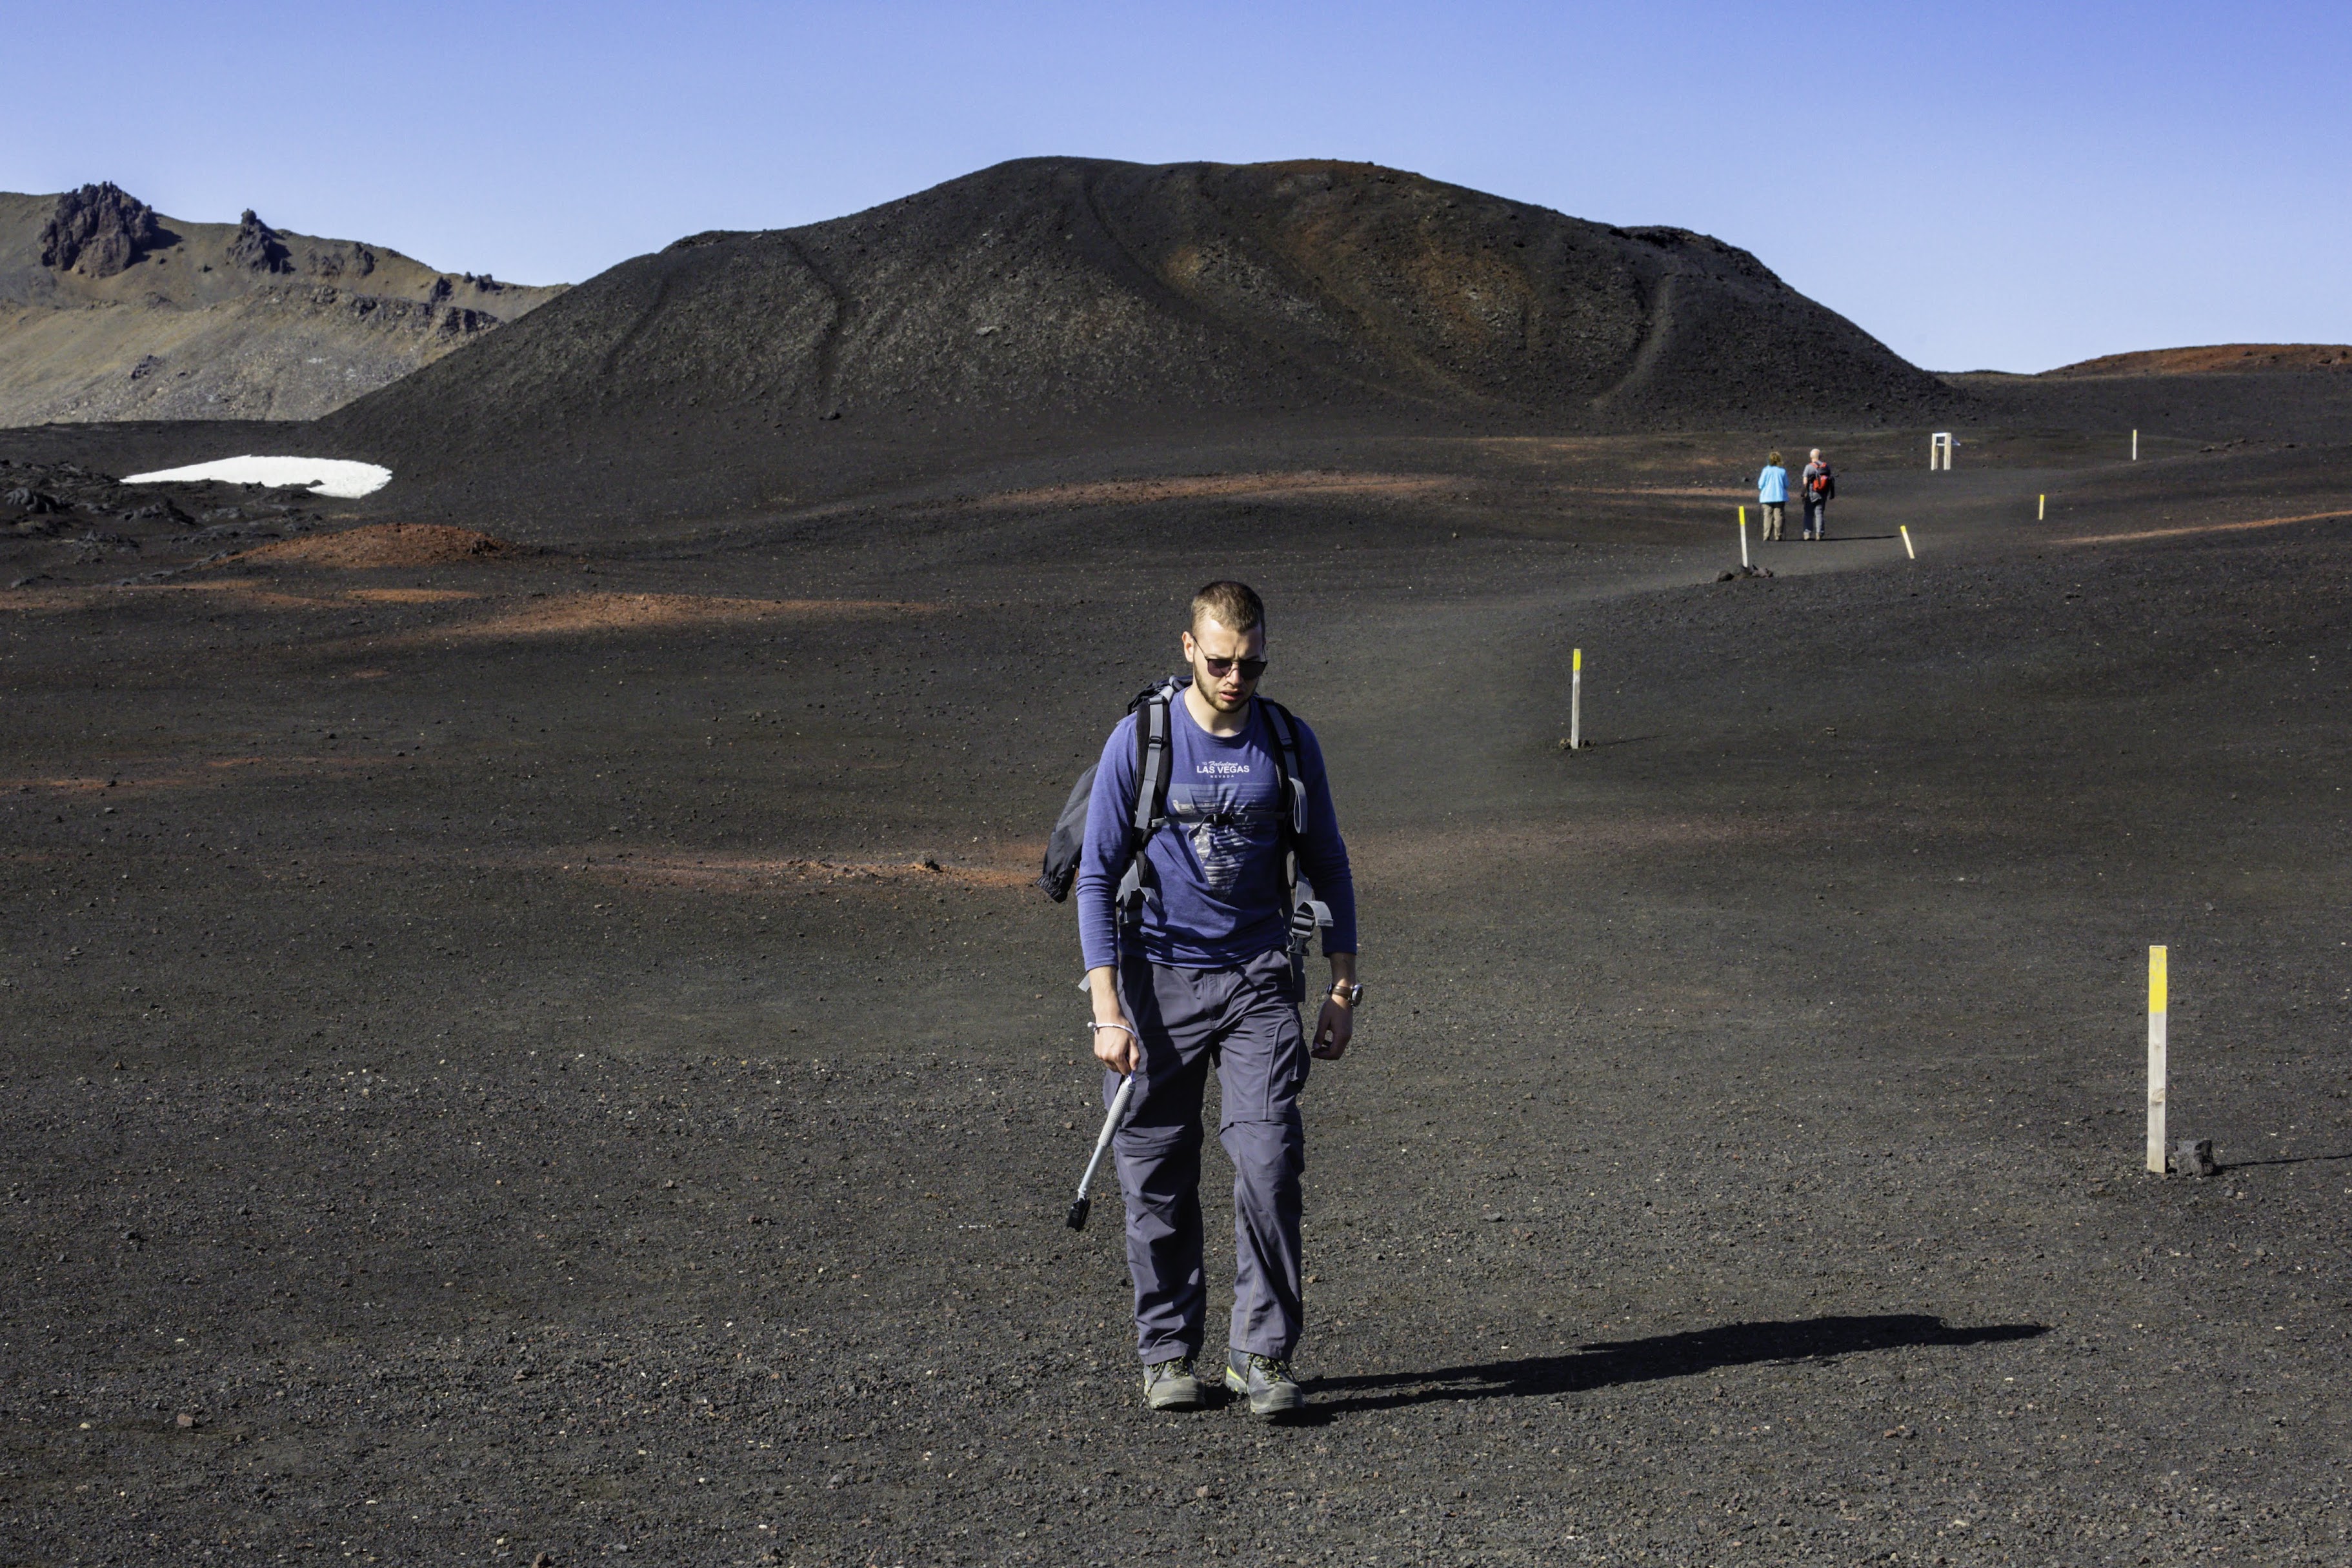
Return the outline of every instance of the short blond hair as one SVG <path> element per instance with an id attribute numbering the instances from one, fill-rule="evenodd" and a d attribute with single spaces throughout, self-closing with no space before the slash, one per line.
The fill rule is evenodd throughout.
<path id="1" fill-rule="evenodd" d="M 1213 618 L 1238 635 L 1244 635 L 1264 624 L 1265 611 L 1261 597 L 1246 584 L 1231 579 L 1210 582 L 1198 590 L 1192 599 L 1189 629 L 1197 631 L 1204 616 Z"/>

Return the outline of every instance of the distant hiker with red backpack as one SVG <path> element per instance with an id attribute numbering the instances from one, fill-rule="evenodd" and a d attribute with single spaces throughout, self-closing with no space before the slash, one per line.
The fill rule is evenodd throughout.
<path id="1" fill-rule="evenodd" d="M 1801 477 L 1804 506 L 1804 526 L 1801 538 L 1806 541 L 1817 541 L 1825 538 L 1826 504 L 1835 497 L 1835 482 L 1832 468 L 1819 448 L 1813 448 Z"/>
<path id="2" fill-rule="evenodd" d="M 1246 584 L 1219 581 L 1199 590 L 1181 644 L 1191 677 L 1146 690 L 1118 726 L 1056 827 L 1040 885 L 1057 897 L 1075 877 L 1096 1057 L 1106 1066 L 1105 1104 L 1132 1074 L 1131 1109 L 1111 1142 L 1126 1207 L 1126 1241 L 1147 1405 L 1161 1411 L 1201 1406 L 1206 1300 L 1199 1185 L 1205 1075 L 1215 1066 L 1222 1094 L 1220 1139 L 1234 1167 L 1235 1294 L 1222 1384 L 1262 1417 L 1284 1418 L 1306 1405 L 1288 1364 L 1302 1331 L 1301 1192 L 1305 1143 L 1299 1101 L 1312 1057 L 1337 1060 L 1349 1047 L 1358 1001 L 1353 882 L 1313 731 L 1255 689 L 1267 662 L 1263 602 Z M 1305 940 L 1321 921 L 1333 982 L 1321 998 L 1311 1047 L 1300 1029 Z M 1303 871 L 1314 896 L 1304 902 L 1293 878 Z"/>

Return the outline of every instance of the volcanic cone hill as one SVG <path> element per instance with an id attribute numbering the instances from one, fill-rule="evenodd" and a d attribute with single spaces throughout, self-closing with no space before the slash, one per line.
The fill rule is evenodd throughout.
<path id="1" fill-rule="evenodd" d="M 561 289 L 514 285 L 472 274 L 443 274 L 387 247 L 277 230 L 248 210 L 236 225 L 190 223 L 164 216 L 110 183 L 51 195 L 0 195 L 0 427 L 55 421 L 310 419 L 395 380 L 533 309 Z"/>
<path id="2" fill-rule="evenodd" d="M 805 458 L 827 443 L 1023 429 L 1286 417 L 1318 422 L 1538 419 L 1569 428 L 1628 429 L 1793 416 L 1848 426 L 1913 418 L 1955 399 L 1945 384 L 1784 284 L 1747 252 L 1681 229 L 1610 227 L 1383 167 L 1334 163 L 1147 165 L 1049 157 L 1008 163 L 852 216 L 784 231 L 700 234 L 609 269 L 517 324 L 345 409 L 320 426 L 338 450 L 427 474 L 469 454 L 647 453 L 695 439 L 737 450 L 747 437 Z"/>

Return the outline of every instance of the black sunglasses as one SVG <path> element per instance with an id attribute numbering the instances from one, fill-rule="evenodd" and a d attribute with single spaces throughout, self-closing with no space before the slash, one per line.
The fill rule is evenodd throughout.
<path id="1" fill-rule="evenodd" d="M 1211 678 L 1223 679 L 1237 663 L 1242 679 L 1246 681 L 1255 681 L 1261 677 L 1268 662 L 1265 658 L 1213 658 L 1202 654 L 1201 662 Z"/>

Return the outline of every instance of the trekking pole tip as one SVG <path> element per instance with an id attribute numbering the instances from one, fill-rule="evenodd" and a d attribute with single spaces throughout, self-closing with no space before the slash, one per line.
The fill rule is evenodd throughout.
<path id="1" fill-rule="evenodd" d="M 1091 1201 L 1089 1197 L 1081 1196 L 1074 1201 L 1067 1213 L 1066 1223 L 1070 1230 L 1078 1231 L 1085 1228 L 1089 1213 Z"/>

